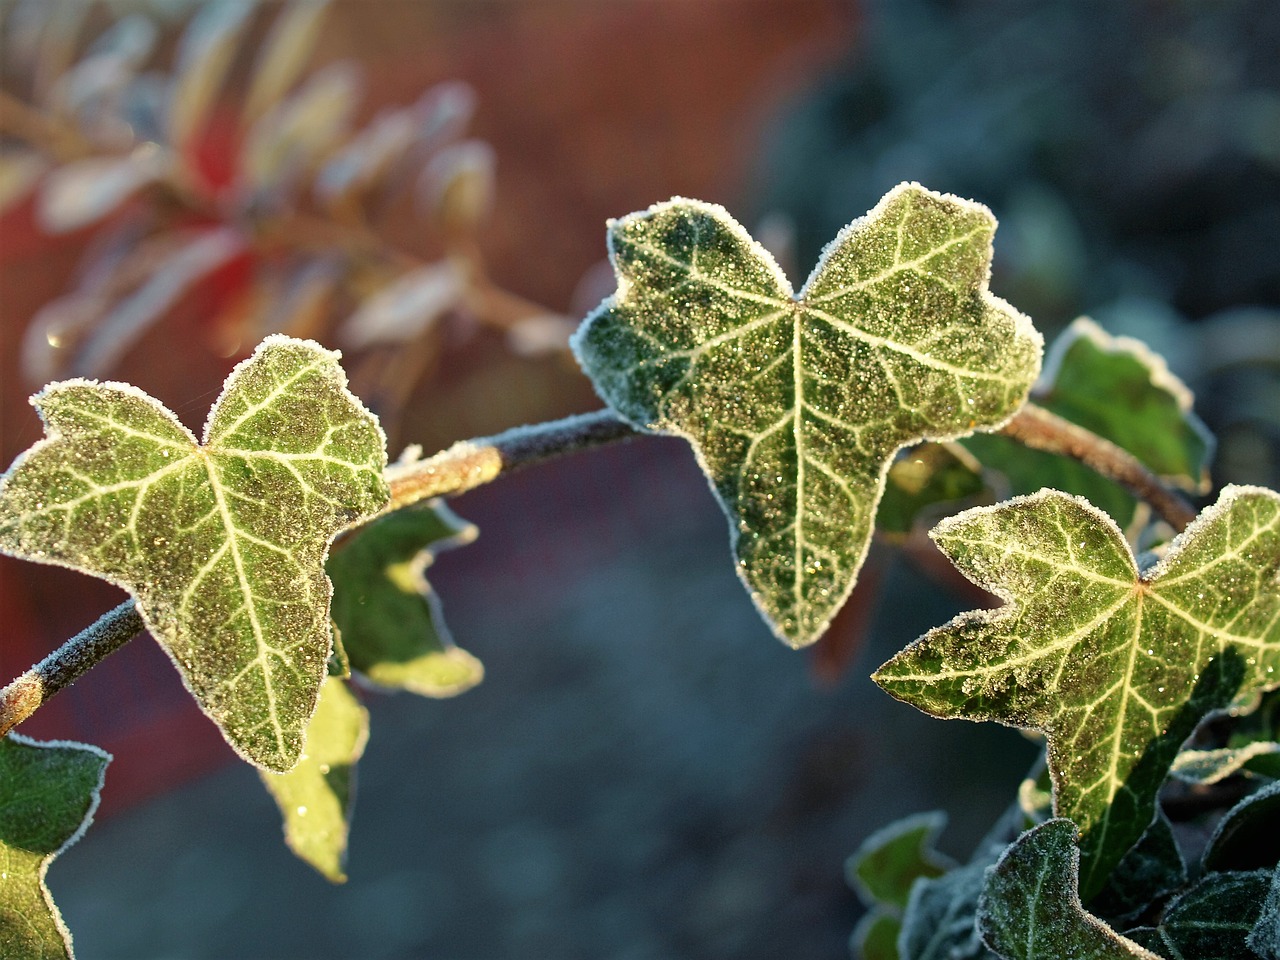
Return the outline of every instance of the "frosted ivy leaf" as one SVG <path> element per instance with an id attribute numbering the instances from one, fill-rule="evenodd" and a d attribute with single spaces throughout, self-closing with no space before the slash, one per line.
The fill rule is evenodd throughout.
<path id="1" fill-rule="evenodd" d="M 10 960 L 48 960 L 72 957 L 71 937 L 44 881 L 50 863 L 81 836 L 93 819 L 110 756 L 95 746 L 66 742 L 38 742 L 12 732 L 0 740 L 0 955 Z"/>
<path id="2" fill-rule="evenodd" d="M 1265 900 L 1272 884 L 1273 873 L 1270 869 L 1244 872 L 1216 872 L 1206 874 L 1166 906 L 1155 927 L 1144 927 L 1126 932 L 1127 936 L 1167 957 L 1177 960 L 1243 960 L 1264 955 L 1250 950 L 1249 937 L 1263 914 Z"/>
<path id="3" fill-rule="evenodd" d="M 1245 693 L 1280 685 L 1280 494 L 1262 488 L 1230 487 L 1174 543 L 1161 564 L 1141 573 L 1115 522 L 1085 501 L 1052 490 L 959 514 L 937 525 L 931 536 L 962 573 L 1006 602 L 999 610 L 966 613 L 925 635 L 881 667 L 874 679 L 890 693 L 936 716 L 994 720 L 1046 733 L 1056 815 L 1073 819 L 1083 831 L 1081 887 L 1087 900 L 1101 889 L 1108 874 L 1154 820 L 1156 795 L 1181 745 L 1203 716 Z"/>
<path id="4" fill-rule="evenodd" d="M 363 754 L 368 739 L 369 713 L 354 696 L 346 680 L 330 675 L 323 683 L 317 708 L 307 727 L 304 751 L 298 762 L 290 771 L 280 774 L 260 771 L 260 778 L 282 812 L 286 843 L 293 852 L 332 882 L 341 883 L 347 879 L 344 870 L 352 805 L 354 801 L 356 764 Z"/>
<path id="5" fill-rule="evenodd" d="M 483 678 L 483 665 L 474 656 L 454 644 L 444 623 L 439 601 L 424 575 L 438 551 L 474 541 L 477 527 L 459 519 L 438 498 L 416 507 L 398 510 L 365 526 L 326 562 L 334 587 L 332 613 L 352 668 L 378 685 L 436 698 L 456 695 L 478 684 Z"/>
<path id="6" fill-rule="evenodd" d="M 720 207 L 677 198 L 611 224 L 608 241 L 619 290 L 587 319 L 571 341 L 578 358 L 604 400 L 635 427 L 687 437 L 728 516 L 738 571 L 762 615 L 784 641 L 799 648 L 816 640 L 851 591 L 866 553 L 889 465 L 898 449 L 925 439 L 949 439 L 1002 424 L 1020 407 L 1039 369 L 1042 341 L 1028 319 L 987 291 L 995 219 L 983 206 L 904 183 L 837 236 L 798 295 L 769 254 Z"/>
<path id="7" fill-rule="evenodd" d="M 1044 960 L 1051 957 L 1080 960 L 1158 960 L 1162 958 L 1121 935 L 1084 909 L 1078 892 L 1077 869 L 1079 862 L 1075 825 L 1069 820 L 1060 818 L 1047 821 L 1022 835 L 988 872 L 978 907 L 978 929 L 987 945 L 1006 960 Z"/>
<path id="8" fill-rule="evenodd" d="M 314 343 L 273 336 L 232 372 L 208 419 L 202 444 L 160 403 L 129 385 L 76 380 L 51 385 L 32 399 L 46 425 L 47 437 L 22 455 L 0 482 L 0 550 L 19 557 L 62 565 L 104 578 L 132 593 L 147 627 L 172 657 L 190 691 L 238 753 L 259 766 L 283 772 L 296 763 L 330 655 L 329 582 L 323 569 L 329 543 L 340 530 L 383 507 L 389 495 L 383 477 L 386 443 L 376 420 L 348 390 L 337 356 Z"/>

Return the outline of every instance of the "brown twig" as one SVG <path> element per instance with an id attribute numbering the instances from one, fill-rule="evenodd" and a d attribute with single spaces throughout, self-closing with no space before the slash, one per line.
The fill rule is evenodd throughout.
<path id="1" fill-rule="evenodd" d="M 999 432 L 1027 447 L 1066 456 L 1078 460 L 1101 475 L 1120 484 L 1151 506 L 1157 514 L 1179 532 L 1186 529 L 1199 512 L 1182 495 L 1164 483 L 1131 454 L 1113 443 L 1029 401 Z"/>

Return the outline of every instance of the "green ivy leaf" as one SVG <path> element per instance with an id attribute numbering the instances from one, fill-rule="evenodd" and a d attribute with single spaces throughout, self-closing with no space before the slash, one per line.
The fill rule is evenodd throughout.
<path id="1" fill-rule="evenodd" d="M 44 882 L 50 862 L 81 837 L 93 820 L 110 755 L 96 747 L 80 743 L 34 741 L 13 732 L 0 739 L 0 955 L 10 960 L 46 960 L 72 957 L 71 938 Z"/>
<path id="2" fill-rule="evenodd" d="M 1208 873 L 1165 907 L 1157 927 L 1128 931 L 1128 936 L 1171 960 L 1239 960 L 1256 955 L 1248 944 L 1248 938 L 1262 914 L 1264 902 L 1272 884 L 1273 870 L 1260 870 L 1247 872 Z"/>
<path id="3" fill-rule="evenodd" d="M 925 635 L 881 667 L 874 679 L 888 692 L 935 716 L 994 720 L 1046 733 L 1056 814 L 1077 821 L 1084 835 L 1081 885 L 1087 899 L 1099 891 L 1110 871 L 1154 820 L 1156 795 L 1180 746 L 1205 714 L 1228 704 L 1236 695 L 1277 686 L 1280 675 L 1280 494 L 1261 488 L 1231 487 L 1174 542 L 1163 562 L 1141 574 L 1115 522 L 1086 502 L 1052 490 L 959 514 L 937 525 L 931 536 L 965 576 L 1006 601 L 999 610 L 970 612 Z"/>
<path id="4" fill-rule="evenodd" d="M 609 246 L 619 291 L 586 319 L 572 341 L 577 357 L 606 403 L 636 427 L 688 438 L 728 517 L 738 571 L 762 615 L 784 641 L 796 648 L 815 642 L 852 589 L 867 550 L 887 471 L 897 450 L 924 439 L 949 439 L 1001 425 L 1019 408 L 1038 372 L 1042 342 L 1029 320 L 986 290 L 995 220 L 985 207 L 904 183 L 837 236 L 798 295 L 775 262 L 721 207 L 677 198 L 610 224 Z"/>
<path id="5" fill-rule="evenodd" d="M 1044 408 L 1119 445 L 1168 482 L 1201 494 L 1209 489 L 1207 469 L 1213 448 L 1213 437 L 1192 410 L 1192 393 L 1168 368 L 1165 360 L 1137 339 L 1111 336 L 1089 318 L 1077 318 L 1047 350 L 1044 370 L 1031 395 Z M 1134 519 L 1137 502 L 1128 491 L 1074 460 L 1038 451 L 1031 451 L 1000 435 L 978 435 L 962 442 L 982 463 L 1007 475 L 1014 494 L 1026 494 L 1046 485 L 1085 497 L 1127 529 Z"/>
<path id="6" fill-rule="evenodd" d="M 988 873 L 978 907 L 978 927 L 985 943 L 1005 960 L 1043 960 L 1050 957 L 1070 957 L 1074 960 L 1162 959 L 1118 933 L 1084 909 L 1079 896 L 1077 872 L 1080 857 L 1076 827 L 1069 819 L 1057 818 L 1029 830 L 1012 845 Z"/>
<path id="7" fill-rule="evenodd" d="M 314 343 L 272 336 L 232 372 L 209 416 L 202 444 L 162 405 L 130 385 L 73 380 L 49 386 L 33 399 L 49 434 L 19 458 L 0 483 L 0 551 L 97 575 L 131 592 L 149 629 L 174 660 L 188 688 L 238 753 L 259 766 L 278 771 L 290 769 L 301 751 L 303 730 L 313 711 L 332 647 L 328 611 L 331 588 L 323 566 L 329 543 L 340 530 L 383 507 L 389 495 L 383 477 L 386 443 L 376 420 L 349 391 L 336 355 Z"/>
<path id="8" fill-rule="evenodd" d="M 899 918 L 878 910 L 874 910 L 864 915 L 858 923 L 850 940 L 850 949 L 854 957 L 860 960 L 900 960 L 897 944 L 901 929 L 901 922 Z"/>
<path id="9" fill-rule="evenodd" d="M 344 868 L 355 783 L 356 765 L 364 751 L 368 736 L 369 713 L 359 702 L 343 679 L 331 675 L 323 683 L 317 708 L 307 727 L 304 751 L 296 765 L 284 774 L 260 772 L 261 779 L 281 810 L 287 844 L 293 852 L 332 882 L 339 883 L 346 881 Z"/>
<path id="10" fill-rule="evenodd" d="M 353 533 L 351 542 L 330 556 L 326 566 L 334 585 L 333 614 L 353 669 L 380 686 L 402 689 L 429 697 L 448 697 L 462 692 L 482 681 L 483 667 L 475 657 L 454 645 L 443 622 L 439 600 L 425 579 L 425 571 L 440 550 L 474 541 L 478 530 L 455 515 L 438 499 L 420 506 L 396 511 Z"/>

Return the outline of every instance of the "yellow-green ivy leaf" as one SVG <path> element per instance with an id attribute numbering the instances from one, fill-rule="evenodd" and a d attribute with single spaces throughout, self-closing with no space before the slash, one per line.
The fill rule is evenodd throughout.
<path id="1" fill-rule="evenodd" d="M 350 542 L 328 559 L 327 568 L 335 586 L 332 613 L 352 668 L 378 685 L 436 698 L 456 695 L 480 683 L 484 670 L 479 660 L 453 643 L 442 619 L 439 600 L 426 580 L 425 571 L 440 550 L 474 541 L 478 530 L 455 515 L 438 499 L 422 505 L 393 512 L 354 533 Z"/>
<path id="2" fill-rule="evenodd" d="M 72 957 L 71 937 L 44 881 L 51 861 L 76 841 L 92 823 L 110 756 L 98 748 L 84 744 L 64 742 L 38 742 L 12 732 L 0 740 L 0 955 L 9 960 L 49 960 Z"/>
<path id="3" fill-rule="evenodd" d="M 1083 832 L 1081 885 L 1086 901 L 1103 887 L 1108 874 L 1154 820 L 1156 795 L 1183 741 L 1207 713 L 1230 703 L 1236 696 L 1280 686 L 1280 494 L 1263 488 L 1231 487 L 1174 542 L 1162 563 L 1142 573 L 1114 521 L 1085 501 L 1053 490 L 966 512 L 939 523 L 932 534 L 939 547 L 969 579 L 1005 600 L 998 610 L 969 612 L 925 635 L 881 667 L 874 679 L 890 693 L 936 716 L 994 720 L 1046 733 L 1056 815 L 1073 819 Z"/>
<path id="4" fill-rule="evenodd" d="M 295 763 L 326 672 L 332 638 L 328 612 L 331 588 L 323 567 L 330 542 L 343 528 L 379 510 L 389 498 L 384 478 L 385 440 L 376 420 L 349 391 L 336 355 L 311 342 L 273 336 L 232 372 L 209 416 L 201 443 L 164 406 L 130 385 L 74 380 L 51 385 L 32 399 L 46 425 L 47 437 L 22 455 L 0 482 L 0 549 L 15 556 L 70 567 L 114 582 L 132 594 L 149 629 L 174 660 L 188 688 L 239 754 L 259 766 L 283 772 Z"/>
<path id="5" fill-rule="evenodd" d="M 924 439 L 949 439 L 1003 424 L 1021 405 L 1039 369 L 1042 341 L 1028 319 L 987 291 L 995 219 L 979 205 L 904 183 L 837 236 L 798 295 L 769 254 L 719 206 L 677 199 L 615 222 L 608 233 L 619 290 L 586 320 L 572 340 L 576 355 L 605 401 L 635 427 L 687 437 L 726 512 L 740 575 L 759 610 L 781 639 L 796 648 L 815 642 L 851 591 L 866 553 L 888 468 L 897 450 Z"/>
<path id="6" fill-rule="evenodd" d="M 304 751 L 296 766 L 284 774 L 260 772 L 261 779 L 281 810 L 286 842 L 293 852 L 332 882 L 341 883 L 347 879 L 344 870 L 352 805 L 354 801 L 356 765 L 364 751 L 368 736 L 368 711 L 359 703 L 345 680 L 331 675 L 323 683 L 318 706 L 307 727 Z"/>

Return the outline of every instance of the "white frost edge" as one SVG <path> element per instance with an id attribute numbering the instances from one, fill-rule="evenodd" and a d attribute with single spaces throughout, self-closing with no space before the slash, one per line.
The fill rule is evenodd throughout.
<path id="1" fill-rule="evenodd" d="M 1280 493 L 1261 486 L 1232 484 L 1223 488 L 1216 502 L 1203 510 L 1184 531 L 1178 534 L 1170 544 L 1166 553 L 1143 574 L 1143 581 L 1154 582 L 1160 578 L 1196 538 L 1204 528 L 1230 509 L 1237 501 L 1246 497 L 1257 496 L 1276 501 L 1280 508 Z M 1280 588 L 1280 575 L 1275 585 Z"/>
<path id="2" fill-rule="evenodd" d="M 1166 359 L 1143 341 L 1130 336 L 1110 334 L 1089 316 L 1081 316 L 1072 321 L 1047 349 L 1041 374 L 1032 389 L 1032 395 L 1041 396 L 1050 391 L 1056 382 L 1070 349 L 1081 339 L 1087 340 L 1101 352 L 1114 355 L 1128 354 L 1148 370 L 1148 383 L 1173 397 L 1180 413 L 1184 415 L 1191 429 L 1206 445 L 1205 462 L 1211 461 L 1216 447 L 1216 438 L 1194 411 L 1194 393 L 1168 366 Z M 1207 492 L 1206 481 L 1186 486 L 1185 479 L 1181 485 L 1199 492 Z"/>
<path id="3" fill-rule="evenodd" d="M 776 259 L 721 205 L 677 196 L 618 219 L 609 219 L 607 237 L 608 258 L 617 280 L 617 290 L 586 316 L 568 342 L 579 367 L 586 372 L 581 345 L 592 323 L 625 299 L 632 285 L 618 269 L 615 239 L 618 228 L 637 219 L 646 219 L 678 207 L 688 207 L 720 219 L 733 236 L 745 242 L 769 269 L 783 292 L 798 304 L 837 248 L 874 221 L 890 203 L 906 192 L 919 191 L 933 198 L 991 217 L 993 234 L 999 223 L 986 205 L 949 194 L 934 192 L 914 181 L 900 183 L 885 194 L 869 212 L 846 225 L 821 251 L 817 263 L 797 295 Z M 742 534 L 727 504 L 719 496 L 698 443 L 692 435 L 674 426 L 640 422 L 615 407 L 599 390 L 593 377 L 587 374 L 598 396 L 616 415 L 640 432 L 681 437 L 690 444 L 701 472 L 728 523 L 733 568 L 759 614 L 774 636 L 793 649 L 807 648 L 821 639 L 854 590 L 874 537 L 875 518 L 886 487 L 888 473 L 899 452 L 921 441 L 908 439 L 893 449 L 880 467 L 875 494 L 870 502 L 871 530 L 853 564 L 854 575 L 831 609 L 831 613 L 809 636 L 792 638 L 786 635 L 767 612 L 759 596 L 747 581 L 737 558 L 737 546 Z M 1043 359 L 1044 338 L 1029 317 L 989 291 L 993 245 L 989 241 L 986 276 L 977 290 L 985 302 L 1012 317 L 1016 332 L 1027 336 L 1038 348 Z M 977 427 L 952 433 L 927 434 L 920 439 L 937 442 L 956 440 L 980 432 Z M 995 432 L 1012 420 L 1023 404 L 1019 403 L 1002 419 L 982 425 L 981 432 Z"/>
<path id="4" fill-rule="evenodd" d="M 96 745 L 68 740 L 39 741 L 14 731 L 5 735 L 15 742 L 27 746 L 44 749 L 73 749 L 94 754 L 104 761 L 99 771 L 97 782 L 90 792 L 90 802 L 79 826 L 58 849 L 42 858 L 37 873 L 41 895 L 49 909 L 66 948 L 68 956 L 74 956 L 72 935 L 63 918 L 61 912 L 54 902 L 46 881 L 47 872 L 52 862 L 80 839 L 94 822 L 94 816 L 101 802 L 101 793 L 104 786 L 107 766 L 114 760 L 112 755 Z"/>

